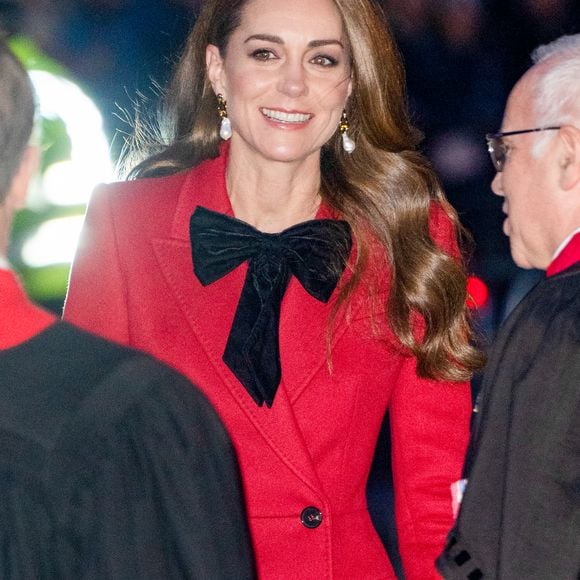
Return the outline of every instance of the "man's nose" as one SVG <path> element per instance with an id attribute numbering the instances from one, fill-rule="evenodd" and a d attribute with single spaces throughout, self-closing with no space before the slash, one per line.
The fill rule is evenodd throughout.
<path id="1" fill-rule="evenodd" d="M 491 188 L 494 193 L 499 196 L 504 196 L 502 180 L 502 172 L 496 172 L 494 179 L 493 179 L 491 184 Z"/>

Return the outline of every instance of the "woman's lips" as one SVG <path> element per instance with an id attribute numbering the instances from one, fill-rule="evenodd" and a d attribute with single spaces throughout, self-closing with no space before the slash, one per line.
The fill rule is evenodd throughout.
<path id="1" fill-rule="evenodd" d="M 307 123 L 313 116 L 312 114 L 300 112 L 276 110 L 278 109 L 261 108 L 260 110 L 263 115 L 269 120 L 279 123 L 291 125 L 298 125 Z"/>

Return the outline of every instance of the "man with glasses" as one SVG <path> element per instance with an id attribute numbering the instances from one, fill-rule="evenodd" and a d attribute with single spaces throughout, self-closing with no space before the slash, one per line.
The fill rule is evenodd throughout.
<path id="1" fill-rule="evenodd" d="M 561 38 L 534 51 L 534 64 L 515 86 L 508 100 L 501 133 L 487 135 L 488 148 L 497 173 L 492 184 L 493 192 L 504 198 L 504 233 L 509 236 L 512 256 L 518 266 L 546 270 L 546 277 L 523 300 L 503 325 L 494 343 L 477 405 L 473 432 L 464 469 L 465 479 L 456 488 L 466 487 L 456 524 L 436 565 L 446 579 L 550 580 L 577 580 L 580 576 L 580 34 Z"/>

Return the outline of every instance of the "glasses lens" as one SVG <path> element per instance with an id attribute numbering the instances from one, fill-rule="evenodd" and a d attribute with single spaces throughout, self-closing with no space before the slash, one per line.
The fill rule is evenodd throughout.
<path id="1" fill-rule="evenodd" d="M 491 159 L 496 171 L 501 172 L 504 166 L 506 157 L 506 148 L 503 142 L 501 137 L 488 137 L 487 141 L 488 143 L 488 150 L 490 154 Z"/>

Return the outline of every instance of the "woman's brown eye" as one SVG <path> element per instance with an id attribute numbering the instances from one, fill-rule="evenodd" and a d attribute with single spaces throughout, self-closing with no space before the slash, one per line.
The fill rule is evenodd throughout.
<path id="1" fill-rule="evenodd" d="M 275 57 L 271 50 L 259 49 L 253 52 L 252 52 L 251 56 L 257 60 L 265 61 L 270 60 L 270 59 Z"/>
<path id="2" fill-rule="evenodd" d="M 311 61 L 318 65 L 320 65 L 326 67 L 330 67 L 335 66 L 338 62 L 337 60 L 331 57 L 322 55 L 317 56 Z"/>

